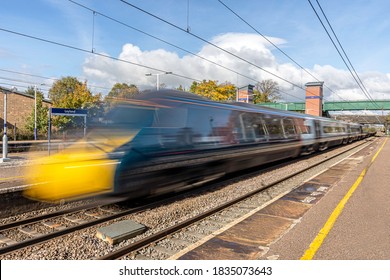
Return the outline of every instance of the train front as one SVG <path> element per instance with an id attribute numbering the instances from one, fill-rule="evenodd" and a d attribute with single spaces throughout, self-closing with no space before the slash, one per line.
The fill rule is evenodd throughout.
<path id="1" fill-rule="evenodd" d="M 137 104 L 120 104 L 108 113 L 105 118 L 93 127 L 85 138 L 73 143 L 57 153 L 38 160 L 38 164 L 30 166 L 27 170 L 27 184 L 30 186 L 24 191 L 24 195 L 28 198 L 35 200 L 50 202 L 61 202 L 99 195 L 107 194 L 113 191 L 116 170 L 123 157 L 131 148 L 131 141 L 142 128 L 149 125 L 153 120 L 153 111 L 154 107 L 145 101 L 134 102 Z"/>

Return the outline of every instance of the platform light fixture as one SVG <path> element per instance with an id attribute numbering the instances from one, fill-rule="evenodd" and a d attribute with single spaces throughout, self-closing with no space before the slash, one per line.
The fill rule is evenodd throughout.
<path id="1" fill-rule="evenodd" d="M 172 72 L 164 72 L 162 73 L 146 73 L 145 76 L 156 76 L 157 78 L 156 85 L 156 89 L 159 90 L 160 85 L 159 80 L 159 76 L 161 75 L 165 75 L 172 74 Z"/>
<path id="2" fill-rule="evenodd" d="M 7 127 L 7 91 L 3 90 L 4 98 L 4 128 L 2 142 L 2 158 L 0 159 L 0 163 L 6 162 L 10 161 L 10 158 L 6 157 L 8 156 L 8 146 Z M 10 92 L 12 92 L 16 91 L 16 87 L 12 87 Z"/>

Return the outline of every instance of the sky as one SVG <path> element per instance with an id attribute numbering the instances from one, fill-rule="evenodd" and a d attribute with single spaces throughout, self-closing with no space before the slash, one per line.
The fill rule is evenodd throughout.
<path id="1" fill-rule="evenodd" d="M 339 101 L 378 99 L 390 99 L 390 50 L 389 21 L 390 1 L 385 0 L 228 0 L 60 0 L 0 0 L 0 87 L 15 87 L 21 92 L 34 85 L 46 93 L 53 82 L 63 77 L 72 76 L 87 82 L 92 92 L 107 94 L 116 82 L 134 84 L 141 89 L 155 88 L 158 74 L 159 81 L 169 88 L 184 87 L 188 90 L 193 81 L 216 80 L 220 83 L 229 82 L 241 87 L 268 79 L 278 82 L 282 100 L 286 102 L 303 102 L 305 98 L 305 86 L 306 82 L 324 81 L 324 101 Z M 337 38 L 348 58 L 344 56 L 345 64 L 314 11 L 315 9 L 325 25 L 329 21 Z M 329 33 L 337 43 L 328 26 Z"/>

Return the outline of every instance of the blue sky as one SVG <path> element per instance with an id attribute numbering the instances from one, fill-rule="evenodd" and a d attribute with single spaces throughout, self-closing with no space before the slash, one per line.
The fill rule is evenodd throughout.
<path id="1" fill-rule="evenodd" d="M 156 77 L 146 77 L 145 72 L 171 71 L 178 75 L 164 75 L 159 78 L 168 87 L 184 86 L 188 88 L 193 80 L 213 79 L 222 82 L 229 81 L 239 86 L 270 78 L 278 82 L 282 90 L 284 100 L 302 101 L 305 93 L 300 87 L 314 79 L 307 71 L 326 84 L 325 97 L 329 100 L 339 100 L 366 99 L 344 64 L 325 32 L 307 0 L 226 0 L 222 1 L 298 63 L 306 72 L 284 55 L 225 7 L 218 0 L 130 0 L 126 1 L 185 30 L 188 26 L 192 33 L 242 58 L 238 59 L 172 26 L 118 0 L 73 0 L 78 3 L 97 12 L 96 14 L 68 0 L 1 0 L 0 19 L 0 85 L 7 87 L 15 86 L 22 91 L 29 85 L 45 83 L 40 87 L 46 91 L 54 80 L 66 76 L 74 76 L 87 81 L 93 91 L 106 93 L 115 82 L 133 83 L 142 88 L 155 87 Z M 388 16 L 390 1 L 384 0 L 363 1 L 335 0 L 318 0 L 358 74 L 370 94 L 376 99 L 390 98 L 389 43 L 390 22 Z M 176 48 L 137 31 L 131 28 L 137 29 L 184 49 L 188 52 Z M 54 44 L 18 35 L 14 32 L 50 41 Z M 89 53 L 93 49 L 95 53 L 115 58 L 111 59 Z M 320 13 L 316 0 L 310 1 Z M 270 75 L 260 67 L 276 75 Z M 39 78 L 35 76 L 47 77 L 52 79 Z M 140 67 L 131 63 L 147 66 Z"/>

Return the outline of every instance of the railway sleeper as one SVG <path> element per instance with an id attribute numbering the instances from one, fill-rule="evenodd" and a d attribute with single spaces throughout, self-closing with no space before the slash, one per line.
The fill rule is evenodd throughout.
<path id="1" fill-rule="evenodd" d="M 17 229 L 24 234 L 29 235 L 31 237 L 38 237 L 43 235 L 43 234 L 38 232 L 34 229 L 28 227 L 25 227 Z"/>
<path id="2" fill-rule="evenodd" d="M 17 244 L 17 242 L 16 241 L 9 238 L 1 234 L 0 235 L 0 243 L 1 243 L 5 244 L 9 246 L 12 245 Z"/>
<path id="3" fill-rule="evenodd" d="M 66 226 L 63 226 L 62 224 L 54 222 L 42 222 L 43 225 L 50 228 L 51 229 L 57 230 L 58 231 L 66 229 Z"/>
<path id="4" fill-rule="evenodd" d="M 83 219 L 72 216 L 66 216 L 68 217 L 64 217 L 64 219 L 73 223 L 80 224 L 86 223 L 87 221 Z"/>
<path id="5" fill-rule="evenodd" d="M 209 234 L 205 234 L 197 232 L 191 230 L 187 230 L 186 232 L 185 230 L 185 234 L 194 238 L 198 239 L 198 240 L 202 239 L 208 235 Z"/>
<path id="6" fill-rule="evenodd" d="M 171 249 L 161 245 L 157 245 L 153 247 L 154 250 L 160 253 L 162 253 L 166 255 L 170 256 L 177 253 L 178 252 L 180 251 L 178 250 Z"/>
<path id="7" fill-rule="evenodd" d="M 186 240 L 180 238 L 174 237 L 173 237 L 169 240 L 171 241 L 175 244 L 182 247 L 186 247 L 190 245 L 191 243 L 192 245 L 192 243 Z"/>
<path id="8" fill-rule="evenodd" d="M 85 216 L 86 215 L 90 217 L 92 217 L 96 219 L 100 219 L 108 216 L 108 215 L 97 212 L 85 212 Z"/>
<path id="9" fill-rule="evenodd" d="M 136 260 L 153 260 L 153 259 L 142 254 L 136 254 L 134 258 Z"/>

